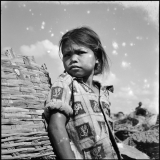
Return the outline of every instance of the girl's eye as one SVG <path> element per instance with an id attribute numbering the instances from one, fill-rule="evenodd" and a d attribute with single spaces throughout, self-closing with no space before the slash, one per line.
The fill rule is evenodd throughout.
<path id="1" fill-rule="evenodd" d="M 79 51 L 78 54 L 85 54 L 87 52 L 83 51 Z"/>
<path id="2" fill-rule="evenodd" d="M 63 57 L 69 57 L 70 55 L 71 54 L 67 54 L 63 55 Z"/>

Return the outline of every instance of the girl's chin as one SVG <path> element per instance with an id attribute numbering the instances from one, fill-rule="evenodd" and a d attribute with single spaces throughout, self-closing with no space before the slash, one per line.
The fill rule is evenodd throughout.
<path id="1" fill-rule="evenodd" d="M 78 78 L 83 78 L 85 76 L 83 74 L 77 73 L 68 73 L 72 76 Z"/>

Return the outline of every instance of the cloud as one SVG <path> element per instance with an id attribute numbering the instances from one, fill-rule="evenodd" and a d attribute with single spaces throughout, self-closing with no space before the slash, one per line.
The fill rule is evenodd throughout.
<path id="1" fill-rule="evenodd" d="M 143 100 L 143 107 L 145 108 L 152 113 L 157 114 L 159 114 L 159 99 L 160 98 L 156 97 L 152 100 L 151 100 L 147 98 Z"/>
<path id="2" fill-rule="evenodd" d="M 131 81 L 130 82 L 131 86 L 132 84 L 132 89 L 135 95 L 139 97 L 140 96 L 154 95 L 152 94 L 154 93 L 150 90 L 153 88 L 150 88 L 150 84 L 148 83 L 143 83 L 145 84 L 140 86 L 135 83 Z"/>
<path id="3" fill-rule="evenodd" d="M 159 25 L 159 1 L 113 1 L 115 2 L 111 1 L 110 2 L 102 1 L 46 1 L 48 2 L 44 1 L 37 1 L 39 3 L 50 3 L 62 5 L 71 5 L 88 4 L 117 4 L 125 7 L 126 8 L 139 8 L 146 12 L 146 19 L 147 19 L 152 22 L 154 22 L 152 23 L 158 27 Z M 31 3 L 35 3 L 35 1 L 33 2 Z"/>
<path id="4" fill-rule="evenodd" d="M 142 88 L 136 88 L 135 90 L 134 88 L 134 93 L 138 96 L 143 96 L 144 95 L 145 96 L 153 94 L 151 91 L 145 88 L 141 89 Z"/>
<path id="5" fill-rule="evenodd" d="M 29 46 L 25 45 L 21 46 L 20 49 L 21 53 L 24 55 L 30 56 L 41 57 L 47 54 L 52 58 L 56 59 L 59 58 L 58 50 L 58 46 L 53 44 L 53 43 L 48 40 L 44 40 L 40 42 L 38 42 Z"/>
<path id="6" fill-rule="evenodd" d="M 116 93 L 115 93 L 114 97 L 119 98 L 132 100 L 136 100 L 137 98 L 137 97 L 134 92 L 130 87 L 121 87 L 120 90 L 121 91 L 119 91 Z"/>
<path id="7" fill-rule="evenodd" d="M 150 105 L 149 107 L 151 107 L 155 109 L 153 110 L 157 113 L 159 113 L 159 80 L 158 79 L 153 83 L 155 95 L 153 101 Z"/>
<path id="8" fill-rule="evenodd" d="M 129 82 L 133 85 L 135 85 L 135 82 L 131 81 Z"/>
<path id="9" fill-rule="evenodd" d="M 31 2 L 27 1 L 22 2 L 17 2 L 18 4 L 31 3 L 41 3 L 63 5 L 78 5 L 83 4 L 81 5 L 90 4 L 117 4 L 122 6 L 126 8 L 139 8 L 146 12 L 146 16 L 145 19 L 148 20 L 156 26 L 157 30 L 159 30 L 159 1 L 107 1 L 109 2 L 103 1 L 29 1 Z M 11 1 L 9 2 L 5 1 L 1 1 L 1 7 L 5 6 L 6 3 L 11 3 Z"/>
<path id="10" fill-rule="evenodd" d="M 146 17 L 144 18 L 147 20 L 148 20 L 155 25 L 157 29 L 159 29 L 158 25 L 159 27 L 159 1 L 123 1 L 119 2 L 114 2 L 117 3 L 127 8 L 131 8 L 132 7 L 137 8 L 137 7 L 141 9 L 147 13 Z"/>
<path id="11" fill-rule="evenodd" d="M 101 82 L 102 85 L 116 85 L 117 84 L 119 80 L 114 73 L 110 72 L 108 75 L 108 73 L 104 73 L 104 75 L 100 75 L 94 76 L 94 80 L 96 80 L 100 82 Z"/>
<path id="12" fill-rule="evenodd" d="M 106 82 L 107 85 L 113 85 L 117 84 L 118 80 L 118 79 L 115 74 L 111 72 L 108 76 Z"/>

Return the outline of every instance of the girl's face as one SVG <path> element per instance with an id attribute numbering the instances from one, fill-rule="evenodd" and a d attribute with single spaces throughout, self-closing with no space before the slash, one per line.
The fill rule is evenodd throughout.
<path id="1" fill-rule="evenodd" d="M 84 46 L 80 46 L 75 44 L 72 44 L 71 47 L 69 45 L 65 45 L 64 49 L 63 50 L 63 61 L 64 67 L 66 71 L 67 72 L 72 76 L 81 78 L 91 76 L 89 75 L 94 74 L 94 69 L 96 61 L 96 58 L 93 51 L 90 49 Z"/>

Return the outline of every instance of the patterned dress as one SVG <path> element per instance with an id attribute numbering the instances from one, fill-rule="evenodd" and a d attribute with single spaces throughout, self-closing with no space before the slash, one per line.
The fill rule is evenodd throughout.
<path id="1" fill-rule="evenodd" d="M 117 159 L 117 152 L 114 148 L 113 139 L 111 141 L 111 133 L 113 129 L 113 125 L 112 120 L 110 117 L 110 111 L 109 92 L 106 86 L 102 87 L 98 82 L 94 82 L 100 87 L 100 95 L 95 94 L 93 90 L 86 84 L 80 79 L 72 77 L 66 73 L 62 73 L 59 77 L 55 83 L 53 84 L 47 99 L 44 113 L 47 123 L 48 123 L 50 116 L 50 110 L 57 109 L 64 113 L 67 116 L 68 120 L 66 127 L 67 132 L 71 141 L 71 147 L 74 152 L 77 159 Z M 105 117 L 109 124 L 107 125 L 105 121 Z"/>

